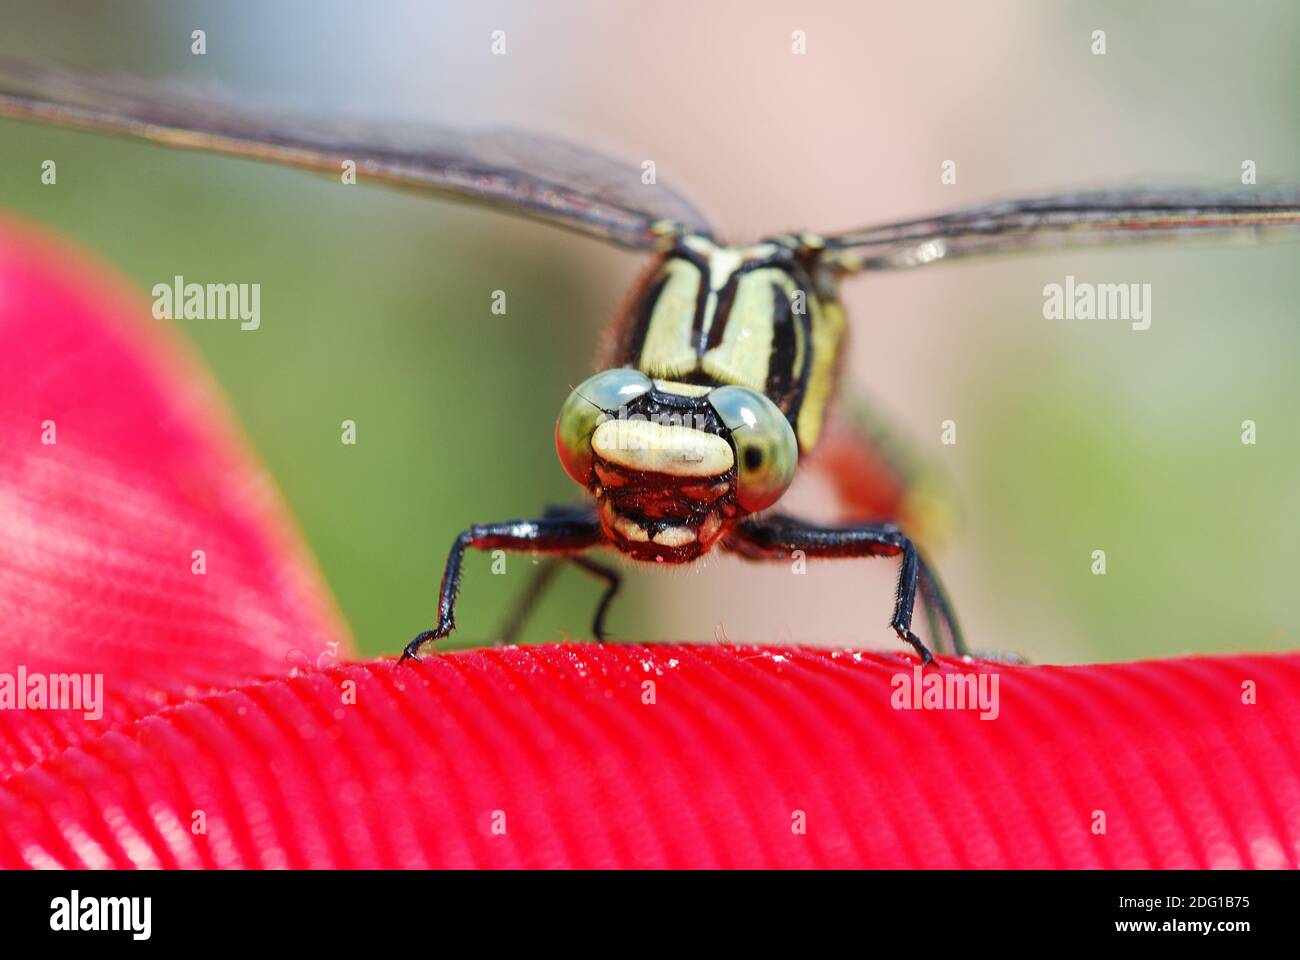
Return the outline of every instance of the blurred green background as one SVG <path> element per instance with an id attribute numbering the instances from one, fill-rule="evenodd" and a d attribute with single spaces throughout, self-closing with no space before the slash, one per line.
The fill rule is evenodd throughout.
<path id="1" fill-rule="evenodd" d="M 1300 181 L 1300 7 L 1293 3 L 822 4 L 808 11 L 777 3 L 527 4 L 0 3 L 0 57 L 43 58 L 218 85 L 246 101 L 317 114 L 529 127 L 657 163 L 661 178 L 687 188 L 735 240 L 793 228 L 838 229 L 1016 194 L 1160 179 L 1233 189 L 1243 158 L 1256 161 L 1262 181 Z M 1038 662 L 1139 658 L 1189 650 L 1288 649 L 1300 643 L 1293 577 L 1300 568 L 1300 329 L 1298 245 L 1052 254 L 955 265 L 858 280 L 845 293 L 855 335 L 847 368 L 950 474 L 966 522 L 937 558 L 975 647 L 1017 649 Z M 644 263 L 581 238 L 483 211 L 252 163 L 7 122 L 0 124 L 0 205 L 80 240 L 147 289 L 178 274 L 199 282 L 260 282 L 263 326 L 253 333 L 221 320 L 174 323 L 204 356 L 294 513 L 363 652 L 392 653 L 430 621 L 446 546 L 467 523 L 532 515 L 577 493 L 556 462 L 550 432 L 569 385 L 590 373 L 600 331 Z M 889 564 L 814 564 L 808 576 L 715 559 L 691 571 L 634 570 L 610 624 L 618 638 L 892 645 L 886 623 L 894 573 Z M 1069 274 L 1082 280 L 1153 284 L 1153 329 L 1134 334 L 1123 321 L 1044 321 L 1041 288 Z M 482 553 L 469 558 L 454 647 L 486 642 L 530 567 L 521 557 L 497 578 Z M 576 571 L 563 574 L 526 638 L 584 637 L 599 588 Z M 829 518 L 824 490 L 810 478 L 792 493 L 790 506 Z M 58 186 L 40 186 L 40 161 L 58 160 Z M 958 445 L 939 445 L 942 420 L 958 421 Z M 339 443 L 341 420 L 358 422 L 357 446 Z M 1239 424 L 1257 421 L 1259 444 L 1242 446 Z M 507 31 L 507 56 L 487 50 L 494 29 Z M 207 31 L 207 55 L 189 54 L 194 28 Z M 958 184 L 940 184 L 940 163 L 956 160 Z M 1107 551 L 1107 575 L 1091 575 L 1092 550 Z M 1107 31 L 1107 55 L 1090 53 L 1092 30 Z M 806 31 L 808 54 L 791 54 L 791 31 Z M 508 292 L 507 316 L 489 310 L 495 289 Z"/>

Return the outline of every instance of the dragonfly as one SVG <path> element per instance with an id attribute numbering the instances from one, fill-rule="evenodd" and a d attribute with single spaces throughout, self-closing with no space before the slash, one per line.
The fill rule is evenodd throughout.
<path id="1" fill-rule="evenodd" d="M 335 175 L 352 165 L 359 181 L 381 182 L 534 219 L 649 256 L 649 264 L 613 325 L 598 371 L 571 389 L 561 405 L 554 436 L 559 461 L 585 495 L 580 505 L 551 507 L 535 518 L 472 524 L 455 538 L 444 565 L 435 624 L 405 644 L 402 661 L 453 632 L 466 551 L 520 551 L 545 558 L 502 634 L 512 638 L 561 563 L 570 563 L 605 583 L 591 626 L 595 639 L 604 641 L 606 614 L 623 581 L 619 571 L 588 554 L 606 546 L 642 563 L 688 565 L 716 549 L 761 562 L 808 558 L 895 558 L 899 572 L 889 626 L 928 665 L 934 653 L 912 627 L 918 598 L 935 648 L 959 656 L 968 652 L 951 602 L 916 534 L 940 504 L 922 468 L 874 410 L 839 385 L 847 325 L 839 285 L 852 277 L 976 257 L 1083 246 L 1201 239 L 1257 240 L 1294 237 L 1300 224 L 1300 189 L 1209 191 L 1155 186 L 1034 196 L 836 233 L 782 232 L 749 244 L 726 243 L 686 196 L 631 164 L 549 137 L 512 130 L 418 127 L 393 123 L 328 121 L 272 114 L 205 93 L 59 66 L 9 63 L 0 68 L 0 116 L 141 138 L 159 144 L 285 164 Z M 844 522 L 821 525 L 774 509 L 801 468 L 826 469 L 841 501 Z"/>

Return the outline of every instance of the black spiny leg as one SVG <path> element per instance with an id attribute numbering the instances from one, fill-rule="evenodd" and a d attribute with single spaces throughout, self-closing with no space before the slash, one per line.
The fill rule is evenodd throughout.
<path id="1" fill-rule="evenodd" d="M 450 634 L 455 627 L 454 609 L 460 584 L 464 551 L 468 548 L 573 555 L 604 541 L 601 527 L 593 512 L 575 513 L 529 521 L 519 520 L 472 526 L 457 537 L 449 552 L 440 589 L 438 621 L 434 629 L 420 633 L 407 645 L 399 662 L 417 657 L 418 650 L 426 642 L 438 640 Z"/>
<path id="2" fill-rule="evenodd" d="M 809 557 L 901 556 L 901 565 L 891 626 L 902 640 L 910 644 L 927 664 L 934 658 L 931 652 L 911 628 L 914 604 L 918 592 L 945 628 L 941 637 L 955 654 L 964 655 L 966 648 L 942 587 L 912 542 L 893 524 L 866 524 L 842 527 L 819 527 L 782 514 L 743 521 L 735 527 L 726 540 L 726 547 L 751 559 L 788 559 L 792 550 L 802 550 Z"/>
<path id="3" fill-rule="evenodd" d="M 498 632 L 501 645 L 514 643 L 536 605 L 552 583 L 560 568 L 560 557 L 545 557 L 535 569 L 527 585 Z M 606 588 L 602 595 L 593 618 L 592 631 L 596 640 L 603 643 L 605 639 L 604 621 L 609 607 L 621 586 L 621 574 L 612 568 L 584 557 L 572 556 L 567 559 L 575 565 L 606 582 Z"/>

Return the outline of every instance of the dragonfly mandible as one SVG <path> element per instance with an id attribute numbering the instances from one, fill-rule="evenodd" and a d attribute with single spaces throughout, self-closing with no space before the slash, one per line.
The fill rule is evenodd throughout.
<path id="1" fill-rule="evenodd" d="M 555 436 L 559 461 L 588 496 L 581 506 L 552 508 L 538 518 L 471 525 L 455 539 L 444 566 L 435 625 L 405 644 L 402 660 L 453 631 L 464 553 L 471 548 L 549 554 L 505 631 L 511 637 L 562 559 L 605 582 L 591 629 L 603 641 L 606 612 L 622 581 L 618 571 L 586 555 L 594 547 L 611 546 L 639 562 L 686 564 L 717 548 L 754 560 L 788 560 L 796 550 L 809 557 L 896 557 L 901 567 L 889 626 L 928 664 L 932 650 L 911 627 L 919 596 L 937 649 L 963 655 L 967 649 L 944 587 L 908 530 L 922 521 L 917 471 L 871 410 L 860 409 L 842 421 L 854 427 L 831 438 L 824 428 L 837 393 L 846 326 L 838 285 L 853 275 L 988 255 L 1063 247 L 1201 238 L 1261 239 L 1296 235 L 1300 222 L 1300 189 L 1223 192 L 1150 187 L 1016 199 L 836 234 L 784 233 L 747 246 L 723 243 L 694 205 L 663 183 L 643 183 L 640 168 L 564 142 L 521 132 L 314 121 L 247 110 L 208 95 L 61 67 L 10 63 L 0 68 L 0 116 L 145 138 L 159 144 L 266 160 L 334 174 L 351 162 L 361 177 L 530 217 L 654 257 L 615 327 L 601 371 L 574 387 L 560 409 Z M 840 491 L 853 493 L 855 522 L 827 527 L 773 511 L 800 467 L 829 463 Z M 868 469 L 869 477 L 845 476 L 854 465 Z"/>

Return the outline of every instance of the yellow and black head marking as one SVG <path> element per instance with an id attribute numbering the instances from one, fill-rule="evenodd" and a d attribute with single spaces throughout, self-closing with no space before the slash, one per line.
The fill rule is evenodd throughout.
<path id="1" fill-rule="evenodd" d="M 1300 229 L 1300 191 L 1293 187 L 1226 192 L 1149 187 L 1022 198 L 828 235 L 782 235 L 745 247 L 716 243 L 700 210 L 668 185 L 643 181 L 641 170 L 586 148 L 519 131 L 425 128 L 276 116 L 215 100 L 208 92 L 44 65 L 0 63 L 0 119 L 51 123 L 334 173 L 351 163 L 369 179 L 496 208 L 657 257 L 618 328 L 610 368 L 581 384 L 564 404 L 555 433 L 564 469 L 595 499 L 594 507 L 552 509 L 539 519 L 474 525 L 458 536 L 448 556 L 439 597 L 438 624 L 407 644 L 404 658 L 451 632 L 464 552 L 468 547 L 539 552 L 565 558 L 608 583 L 592 628 L 600 639 L 604 614 L 619 582 L 617 573 L 581 555 L 591 547 L 612 545 L 636 559 L 684 564 L 718 545 L 749 558 L 787 560 L 796 549 L 811 557 L 897 556 L 902 564 L 891 627 L 928 662 L 931 653 L 910 629 L 915 597 L 923 597 L 934 634 L 954 653 L 965 649 L 943 590 L 911 540 L 891 522 L 827 528 L 777 515 L 754 516 L 775 504 L 790 484 L 798 462 L 818 444 L 838 370 L 845 324 L 835 285 L 846 274 L 921 266 L 990 254 L 1154 240 L 1294 238 Z"/>

